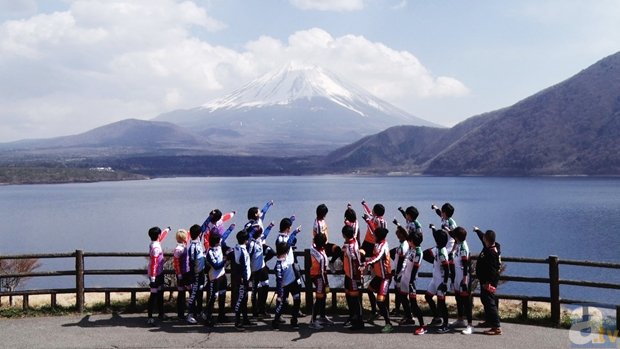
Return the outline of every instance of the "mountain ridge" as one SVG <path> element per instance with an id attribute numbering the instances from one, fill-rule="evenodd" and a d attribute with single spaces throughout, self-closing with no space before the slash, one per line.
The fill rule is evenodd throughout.
<path id="1" fill-rule="evenodd" d="M 508 107 L 471 117 L 449 129 L 442 135 L 436 151 L 431 151 L 431 156 L 419 156 L 416 151 L 404 151 L 401 155 L 401 166 L 394 161 L 386 162 L 381 170 L 372 166 L 357 166 L 348 169 L 352 171 L 389 172 L 394 170 L 433 175 L 620 175 L 620 146 L 616 136 L 620 133 L 620 51 L 597 62 L 568 79 L 547 88 Z M 354 158 L 361 153 L 368 157 L 385 155 L 373 149 L 384 146 L 393 148 L 393 139 L 380 141 L 388 134 L 381 133 L 370 137 L 365 142 L 374 142 L 374 148 L 365 147 L 360 144 L 357 150 L 349 149 L 349 157 Z M 332 161 L 347 162 L 345 158 L 339 157 L 340 149 L 326 156 Z M 413 141 L 408 137 L 397 141 L 401 147 Z M 411 137 L 415 137 L 418 131 L 414 131 Z"/>

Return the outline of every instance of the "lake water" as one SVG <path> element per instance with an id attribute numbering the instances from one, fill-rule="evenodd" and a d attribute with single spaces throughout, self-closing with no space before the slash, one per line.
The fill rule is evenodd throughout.
<path id="1" fill-rule="evenodd" d="M 174 230 L 202 222 L 211 209 L 219 208 L 223 211 L 237 210 L 238 215 L 231 221 L 239 225 L 245 223 L 247 209 L 251 206 L 262 207 L 265 201 L 272 199 L 276 202 L 265 219 L 278 223 L 281 218 L 295 214 L 303 229 L 298 245 L 302 248 L 309 246 L 315 207 L 324 202 L 330 209 L 327 219 L 333 241 L 340 243 L 340 231 L 347 202 L 352 202 L 360 218 L 362 213 L 360 201 L 365 198 L 371 205 L 378 202 L 385 204 L 388 222 L 395 216 L 402 220 L 396 207 L 414 205 L 420 210 L 419 220 L 425 228 L 431 223 L 439 225 L 440 220 L 430 208 L 432 203 L 440 205 L 447 201 L 456 206 L 455 221 L 470 232 L 473 225 L 496 231 L 504 256 L 518 256 L 544 258 L 552 254 L 567 259 L 620 262 L 620 178 L 562 178 L 396 177 L 310 176 L 304 177 L 186 178 L 159 179 L 142 181 L 55 185 L 0 186 L 0 219 L 3 229 L 0 239 L 0 254 L 71 252 L 77 249 L 95 252 L 146 252 L 148 248 L 147 230 L 152 226 L 171 226 Z M 620 283 L 620 271 L 561 266 L 561 278 Z M 561 297 L 620 303 L 620 292 L 561 286 Z M 144 259 L 94 259 L 87 259 L 87 268 L 135 268 L 146 264 Z M 549 276 L 545 265 L 507 263 L 507 275 Z M 548 295 L 548 286 L 510 282 L 501 287 L 503 293 L 522 293 L 534 295 Z M 88 277 L 87 285 L 135 286 L 135 277 Z M 28 287 L 73 287 L 73 278 L 28 280 Z M 74 267 L 71 261 L 65 262 L 45 260 L 41 271 Z M 480 251 L 481 245 L 473 233 L 468 237 L 470 249 L 474 254 Z M 433 245 L 432 237 L 426 228 L 423 249 Z M 167 250 L 175 246 L 174 237 L 170 235 L 163 244 Z M 393 248 L 396 241 L 392 228 L 388 241 Z M 420 279 L 420 286 L 425 287 L 429 279 Z M 271 245 L 275 239 L 275 233 L 267 239 Z M 429 271 L 427 263 L 422 270 Z"/>

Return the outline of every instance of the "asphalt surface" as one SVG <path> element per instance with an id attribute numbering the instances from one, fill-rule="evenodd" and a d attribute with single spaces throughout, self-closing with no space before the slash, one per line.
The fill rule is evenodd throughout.
<path id="1" fill-rule="evenodd" d="M 5 348 L 223 348 L 368 348 L 404 349 L 413 347 L 427 349 L 436 348 L 470 348 L 475 349 L 494 348 L 572 348 L 568 330 L 513 324 L 502 324 L 504 333 L 498 337 L 481 334 L 482 330 L 476 329 L 474 334 L 466 336 L 459 333 L 438 334 L 430 333 L 420 336 L 413 336 L 413 326 L 395 326 L 394 332 L 387 334 L 380 333 L 383 323 L 382 319 L 360 332 L 353 332 L 337 324 L 318 331 L 308 328 L 309 316 L 300 319 L 300 329 L 294 331 L 288 323 L 282 325 L 279 331 L 272 330 L 270 323 L 262 322 L 244 332 L 238 332 L 231 323 L 210 328 L 200 325 L 190 325 L 178 320 L 171 320 L 159 323 L 154 327 L 147 326 L 145 314 L 100 314 L 92 315 L 11 319 L 0 319 L 0 347 Z M 335 321 L 342 323 L 343 319 L 336 317 Z"/>

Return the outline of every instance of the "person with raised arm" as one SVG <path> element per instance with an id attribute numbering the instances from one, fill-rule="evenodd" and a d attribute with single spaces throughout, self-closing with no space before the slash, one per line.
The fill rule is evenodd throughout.
<path id="1" fill-rule="evenodd" d="M 383 317 L 385 321 L 385 325 L 382 330 L 383 333 L 389 333 L 393 331 L 389 315 L 387 300 L 386 298 L 389 291 L 389 286 L 391 279 L 391 260 L 389 254 L 389 247 L 386 238 L 388 231 L 386 228 L 380 227 L 374 230 L 373 234 L 376 242 L 373 255 L 365 260 L 361 265 L 361 268 L 372 267 L 374 275 L 368 287 L 371 292 L 377 293 L 376 298 L 380 313 Z"/>
<path id="2" fill-rule="evenodd" d="M 329 288 L 329 284 L 327 276 L 327 270 L 328 258 L 325 252 L 325 249 L 327 238 L 323 233 L 317 233 L 313 239 L 313 244 L 310 249 L 311 260 L 310 273 L 315 289 L 315 301 L 312 312 L 312 316 L 310 324 L 310 328 L 317 330 L 323 329 L 323 325 L 332 325 L 333 321 L 327 317 L 325 313 L 326 303 L 326 298 Z"/>
<path id="3" fill-rule="evenodd" d="M 274 318 L 272 322 L 272 329 L 277 330 L 280 328 L 281 320 L 281 316 L 287 303 L 287 299 L 290 294 L 293 298 L 293 305 L 290 309 L 291 317 L 291 327 L 296 330 L 299 329 L 298 318 L 301 301 L 301 281 L 294 269 L 292 264 L 289 263 L 289 252 L 291 248 L 289 244 L 285 239 L 276 241 L 276 247 L 277 259 L 274 269 L 276 284 L 276 306 Z"/>
<path id="4" fill-rule="evenodd" d="M 483 248 L 478 257 L 476 264 L 476 275 L 479 281 L 481 291 L 480 298 L 484 308 L 485 321 L 475 327 L 490 328 L 483 333 L 489 335 L 501 335 L 502 331 L 500 321 L 496 291 L 498 286 L 501 267 L 501 246 L 496 240 L 496 233 L 492 230 L 488 230 L 484 233 L 477 227 L 473 227 L 474 230 L 482 243 Z"/>
<path id="5" fill-rule="evenodd" d="M 156 307 L 158 309 L 160 321 L 165 319 L 164 308 L 163 290 L 164 280 L 164 254 L 161 245 L 161 243 L 165 238 L 170 230 L 170 226 L 163 231 L 158 227 L 153 227 L 148 230 L 148 235 L 151 241 L 149 248 L 149 258 L 148 271 L 150 294 L 148 304 L 148 317 L 147 324 L 151 326 L 155 326 L 155 321 L 153 317 L 153 313 Z"/>
<path id="6" fill-rule="evenodd" d="M 205 251 L 209 249 L 209 235 L 213 228 L 217 228 L 217 231 L 222 232 L 224 223 L 228 221 L 233 218 L 237 211 L 232 211 L 228 213 L 224 214 L 218 209 L 215 209 L 210 212 L 208 216 L 200 227 L 201 235 L 204 245 L 204 249 Z"/>
<path id="7" fill-rule="evenodd" d="M 467 335 L 472 334 L 472 302 L 470 296 L 470 251 L 466 240 L 467 232 L 463 227 L 457 227 L 452 231 L 455 239 L 454 254 L 455 273 L 453 276 L 453 287 L 457 308 L 457 320 L 450 325 L 454 328 L 464 328 L 461 333 Z M 464 322 L 466 317 L 467 323 Z"/>
<path id="8" fill-rule="evenodd" d="M 448 259 L 448 253 L 446 249 L 446 245 L 448 241 L 448 235 L 446 231 L 442 229 L 437 229 L 432 224 L 428 226 L 432 231 L 436 246 L 423 251 L 423 259 L 433 265 L 433 275 L 426 292 L 425 297 L 433 315 L 433 319 L 430 325 L 437 326 L 437 333 L 446 333 L 449 331 L 448 324 L 448 313 L 445 298 L 447 291 L 447 287 L 450 274 Z M 437 306 L 432 298 L 437 295 Z"/>
<path id="9" fill-rule="evenodd" d="M 176 277 L 177 293 L 177 315 L 179 319 L 183 320 L 185 316 L 186 300 L 186 296 L 188 288 L 187 275 L 188 270 L 187 263 L 187 248 L 188 232 L 184 229 L 179 229 L 176 234 L 176 238 L 177 244 L 173 252 L 173 265 Z"/>
<path id="10" fill-rule="evenodd" d="M 399 244 L 390 251 L 390 256 L 394 262 L 393 265 L 394 285 L 395 295 L 395 306 L 389 315 L 394 316 L 398 316 L 400 307 L 403 302 L 407 302 L 406 294 L 402 295 L 400 288 L 400 273 L 404 264 L 404 257 L 409 249 L 409 245 L 407 239 L 408 234 L 406 228 L 400 225 L 398 221 L 394 218 L 393 222 L 396 226 L 396 234 Z M 411 324 L 411 318 L 403 317 L 399 322 L 399 324 L 406 325 Z"/>
<path id="11" fill-rule="evenodd" d="M 191 285 L 190 296 L 188 300 L 188 313 L 185 320 L 192 325 L 197 323 L 196 317 L 198 317 L 202 314 L 203 300 L 203 290 L 205 282 L 205 275 L 204 271 L 205 267 L 205 257 L 204 244 L 199 240 L 203 234 L 200 225 L 195 224 L 190 227 L 190 241 L 187 248 L 187 255 Z"/>
<path id="12" fill-rule="evenodd" d="M 266 311 L 266 306 L 269 287 L 269 271 L 266 265 L 264 246 L 267 246 L 264 242 L 274 225 L 272 221 L 267 227 L 264 232 L 261 226 L 250 227 L 250 231 L 251 235 L 248 244 L 248 252 L 250 256 L 250 260 L 252 273 L 251 277 L 252 283 L 252 308 L 254 317 L 269 318 L 269 315 Z"/>
<path id="13" fill-rule="evenodd" d="M 400 285 L 399 289 L 404 298 L 402 302 L 405 314 L 405 319 L 412 319 L 414 315 L 418 321 L 418 326 L 414 331 L 414 335 L 421 335 L 427 332 L 422 313 L 417 302 L 416 280 L 422 256 L 421 244 L 423 240 L 423 234 L 419 231 L 410 228 L 407 237 L 407 241 L 409 248 L 403 260 L 403 267 L 400 273 Z"/>
<path id="14" fill-rule="evenodd" d="M 316 218 L 313 224 L 313 232 L 312 230 L 313 237 L 319 234 L 324 234 L 327 239 L 325 246 L 325 254 L 331 259 L 328 263 L 329 268 L 332 272 L 335 272 L 335 263 L 337 259 L 341 257 L 342 252 L 339 246 L 329 242 L 329 231 L 328 226 L 326 220 L 326 216 L 328 212 L 328 207 L 324 204 L 319 204 L 316 209 Z"/>
<path id="15" fill-rule="evenodd" d="M 205 325 L 214 327 L 215 323 L 213 317 L 214 305 L 217 298 L 218 304 L 218 309 L 219 313 L 216 321 L 221 324 L 227 321 L 225 313 L 225 305 L 227 285 L 228 284 L 225 271 L 226 259 L 221 245 L 222 239 L 218 233 L 211 233 L 209 237 L 209 243 L 210 247 L 206 254 L 206 263 L 209 267 L 208 276 L 208 289 L 209 287 Z M 231 230 L 234 229 L 234 224 Z"/>
<path id="16" fill-rule="evenodd" d="M 342 229 L 342 235 L 344 239 L 344 244 L 342 248 L 343 254 L 343 266 L 345 277 L 344 284 L 348 309 L 349 309 L 349 319 L 345 322 L 344 327 L 353 330 L 359 330 L 364 328 L 364 323 L 362 318 L 361 287 L 361 274 L 360 270 L 361 260 L 359 249 L 359 244 L 355 238 L 356 234 L 356 230 L 353 226 L 345 224 Z"/>
<path id="17" fill-rule="evenodd" d="M 236 280 L 235 284 L 239 285 L 237 293 L 237 299 L 234 306 L 235 318 L 235 329 L 243 331 L 248 326 L 255 325 L 249 320 L 247 311 L 248 295 L 249 281 L 251 274 L 250 258 L 246 246 L 249 238 L 247 230 L 241 230 L 236 234 L 237 244 L 233 250 L 233 255 L 234 254 L 231 271 L 231 278 Z"/>

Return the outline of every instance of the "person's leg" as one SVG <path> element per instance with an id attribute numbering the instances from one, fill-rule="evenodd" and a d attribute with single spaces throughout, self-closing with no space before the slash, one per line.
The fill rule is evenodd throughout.
<path id="1" fill-rule="evenodd" d="M 241 306 L 241 311 L 243 319 L 243 323 L 245 324 L 249 323 L 248 312 L 248 293 L 249 292 L 245 291 Z M 247 291 L 249 289 L 249 285 L 247 280 L 244 283 L 244 287 Z"/>
<path id="2" fill-rule="evenodd" d="M 239 287 L 237 291 L 237 298 L 235 302 L 234 310 L 235 314 L 235 326 L 241 326 L 241 315 L 243 298 L 245 297 L 245 291 L 246 291 L 243 283 L 239 282 Z"/>
<path id="3" fill-rule="evenodd" d="M 442 327 L 444 327 L 448 325 L 448 314 L 445 296 L 441 295 L 443 296 L 438 295 L 438 309 L 439 315 L 442 319 L 443 322 Z"/>
<path id="4" fill-rule="evenodd" d="M 163 286 L 160 286 L 157 293 L 157 297 L 158 315 L 159 319 L 163 319 L 165 318 L 164 305 L 164 295 Z"/>
<path id="5" fill-rule="evenodd" d="M 371 314 L 373 315 L 377 313 L 377 302 L 376 298 L 374 294 L 371 290 L 367 290 L 366 292 L 368 296 L 371 308 Z"/>
<path id="6" fill-rule="evenodd" d="M 408 293 L 404 293 L 400 291 L 396 294 L 396 299 L 398 299 L 403 308 L 403 319 L 411 319 L 412 317 L 412 313 L 410 304 L 408 301 L 407 296 L 408 298 Z"/>
<path id="7" fill-rule="evenodd" d="M 195 322 L 195 316 L 197 312 L 197 307 L 196 303 L 198 298 L 198 294 L 202 292 L 199 288 L 199 284 L 200 280 L 196 274 L 193 278 L 191 287 L 190 296 L 188 302 L 188 313 L 187 320 L 190 322 Z"/>
<path id="8" fill-rule="evenodd" d="M 481 302 L 483 306 L 484 312 L 484 321 L 487 325 L 491 323 L 491 318 L 492 308 L 491 310 L 492 304 L 491 306 L 492 301 L 490 298 L 491 294 L 485 288 L 481 286 L 480 297 Z"/>
<path id="9" fill-rule="evenodd" d="M 497 298 L 495 294 L 489 292 L 489 311 L 490 309 L 489 317 L 490 323 L 489 323 L 492 328 L 497 328 L 501 327 L 500 319 L 499 315 Z"/>
<path id="10" fill-rule="evenodd" d="M 251 279 L 252 286 L 251 287 L 251 298 L 252 312 L 254 317 L 257 317 L 259 312 L 258 309 L 258 271 L 256 272 L 252 272 Z"/>
<path id="11" fill-rule="evenodd" d="M 185 286 L 182 285 L 177 288 L 177 314 L 179 319 L 183 318 L 185 314 L 186 300 L 186 291 Z"/>
<path id="12" fill-rule="evenodd" d="M 208 283 L 208 296 L 206 314 L 206 323 L 209 324 L 212 322 L 212 316 L 214 308 L 216 297 L 217 299 L 217 282 L 218 281 L 214 280 Z"/>
<path id="13" fill-rule="evenodd" d="M 157 300 L 157 292 L 151 289 L 149 296 L 148 305 L 148 317 L 150 320 L 153 316 L 153 312 L 155 308 Z"/>
<path id="14" fill-rule="evenodd" d="M 199 275 L 198 290 L 196 297 L 196 314 L 194 315 L 198 316 L 202 314 L 203 308 L 204 287 L 205 283 L 205 275 L 206 274 L 202 273 Z"/>
<path id="15" fill-rule="evenodd" d="M 424 321 L 422 312 L 418 304 L 416 294 L 414 293 L 409 295 L 409 301 L 410 307 L 412 311 L 413 316 L 417 318 L 419 326 L 424 326 Z"/>
<path id="16" fill-rule="evenodd" d="M 301 288 L 299 284 L 295 282 L 291 285 L 290 291 L 293 297 L 293 305 L 291 311 L 292 318 L 291 320 L 291 324 L 294 328 L 298 326 L 298 316 L 300 308 L 301 300 L 300 291 L 301 293 Z"/>
<path id="17" fill-rule="evenodd" d="M 434 319 L 439 317 L 439 315 L 437 311 L 437 306 L 433 298 L 434 296 L 433 294 L 427 293 L 425 295 L 425 299 L 431 311 L 432 315 Z"/>

